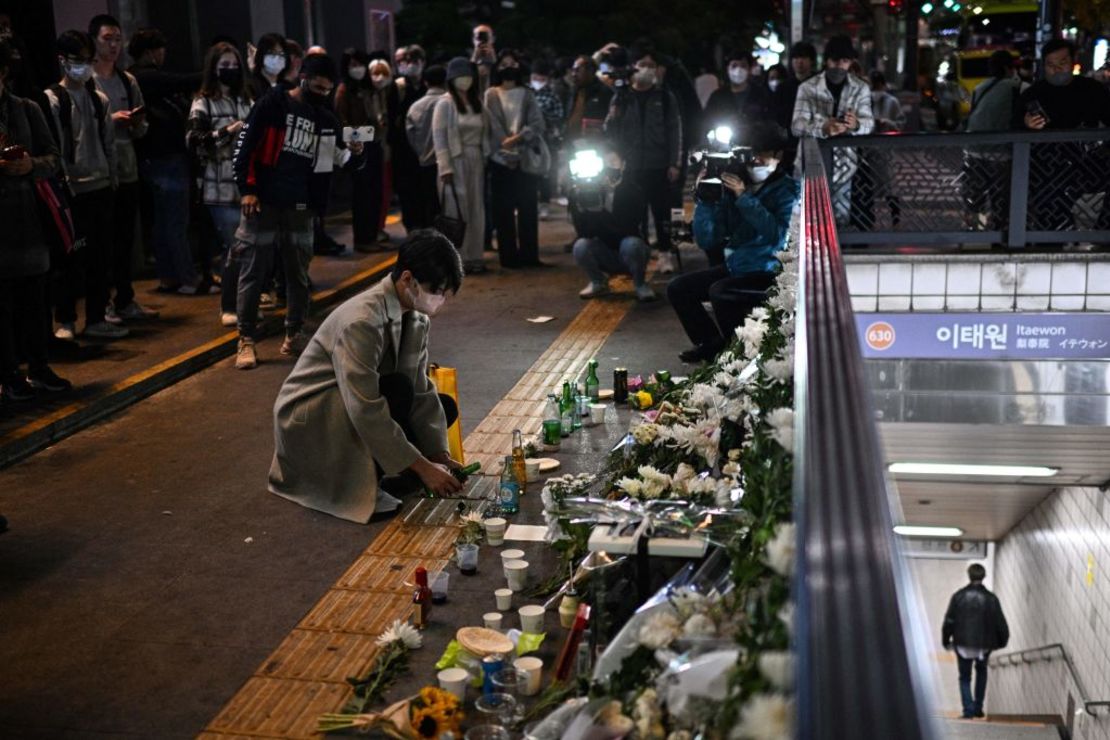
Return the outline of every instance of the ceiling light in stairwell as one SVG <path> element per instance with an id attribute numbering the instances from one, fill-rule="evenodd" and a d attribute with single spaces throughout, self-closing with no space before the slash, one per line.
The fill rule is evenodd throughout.
<path id="1" fill-rule="evenodd" d="M 1025 477 L 1053 477 L 1059 472 L 1058 468 L 1043 466 L 975 464 L 927 463 L 917 462 L 900 462 L 889 464 L 888 469 L 893 474 L 952 476 L 982 476 L 1020 478 Z"/>
<path id="2" fill-rule="evenodd" d="M 897 525 L 893 529 L 896 534 L 908 537 L 919 537 L 952 538 L 962 536 L 963 530 L 957 527 L 937 526 Z"/>

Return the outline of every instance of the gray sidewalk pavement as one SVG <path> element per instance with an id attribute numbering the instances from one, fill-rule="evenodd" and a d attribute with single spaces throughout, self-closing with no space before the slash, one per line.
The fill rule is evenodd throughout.
<path id="1" fill-rule="evenodd" d="M 382 523 L 359 526 L 301 508 L 264 491 L 272 449 L 271 404 L 293 361 L 279 356 L 277 339 L 260 342 L 261 366 L 252 372 L 235 371 L 227 359 L 0 473 L 0 509 L 11 521 L 11 531 L 0 537 L 0 662 L 4 676 L 0 700 L 0 733 L 6 737 L 192 736 L 198 733 L 375 536 Z M 431 341 L 434 362 L 459 368 L 464 435 L 480 421 L 583 307 L 576 294 L 586 281 L 560 246 L 570 237 L 566 223 L 544 224 L 541 257 L 555 266 L 542 270 L 492 272 L 466 280 L 462 291 L 433 322 Z M 665 368 L 685 374 L 675 355 L 687 345 L 671 308 L 663 301 L 633 307 L 598 356 L 605 374 L 618 362 L 634 372 Z M 537 325 L 524 320 L 541 313 L 556 320 Z M 686 269 L 693 269 L 701 256 L 687 252 Z"/>

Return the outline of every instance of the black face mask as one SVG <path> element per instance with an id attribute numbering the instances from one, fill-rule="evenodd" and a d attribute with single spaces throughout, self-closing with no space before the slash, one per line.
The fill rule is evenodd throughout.
<path id="1" fill-rule="evenodd" d="M 509 82 L 519 84 L 520 80 L 520 69 L 517 67 L 510 67 L 499 70 L 500 80 Z"/>
<path id="2" fill-rule="evenodd" d="M 306 85 L 302 84 L 301 88 L 304 101 L 310 105 L 317 107 L 327 107 L 330 103 L 330 95 L 324 95 L 313 91 Z"/>
<path id="3" fill-rule="evenodd" d="M 220 83 L 229 86 L 234 86 L 241 77 L 240 68 L 236 67 L 234 68 L 221 68 L 217 69 L 217 78 Z"/>

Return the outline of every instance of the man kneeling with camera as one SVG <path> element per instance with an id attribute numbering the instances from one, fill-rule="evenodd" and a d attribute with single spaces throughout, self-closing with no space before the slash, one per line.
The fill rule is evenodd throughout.
<path id="1" fill-rule="evenodd" d="M 751 126 L 743 138 L 746 145 L 732 150 L 731 163 L 714 179 L 704 168 L 699 178 L 694 219 L 694 237 L 699 247 L 709 252 L 723 248 L 725 264 L 679 276 L 667 285 L 667 295 L 694 347 L 679 354 L 683 363 L 711 360 L 726 346 L 728 338 L 754 308 L 762 303 L 780 265 L 775 255 L 784 248 L 793 210 L 800 194 L 800 183 L 779 168 L 786 142 L 786 133 L 770 122 Z M 702 304 L 707 300 L 712 304 L 716 324 Z"/>
<path id="2" fill-rule="evenodd" d="M 609 276 L 615 274 L 631 274 L 638 301 L 652 301 L 658 297 L 646 282 L 646 271 L 651 251 L 641 234 L 641 221 L 647 202 L 646 194 L 636 182 L 624 176 L 624 162 L 618 151 L 608 146 L 602 149 L 603 155 L 592 149 L 580 150 L 571 161 L 572 188 L 570 208 L 577 235 L 573 248 L 575 263 L 589 275 L 590 283 L 578 294 L 585 300 L 609 293 Z"/>

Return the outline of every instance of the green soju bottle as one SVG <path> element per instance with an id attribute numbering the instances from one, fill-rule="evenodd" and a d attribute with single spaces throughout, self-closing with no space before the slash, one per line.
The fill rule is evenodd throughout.
<path id="1" fill-rule="evenodd" d="M 589 398 L 590 402 L 595 403 L 599 401 L 599 382 L 597 374 L 598 363 L 596 359 L 591 359 L 588 363 L 588 371 L 585 383 L 585 395 Z"/>

